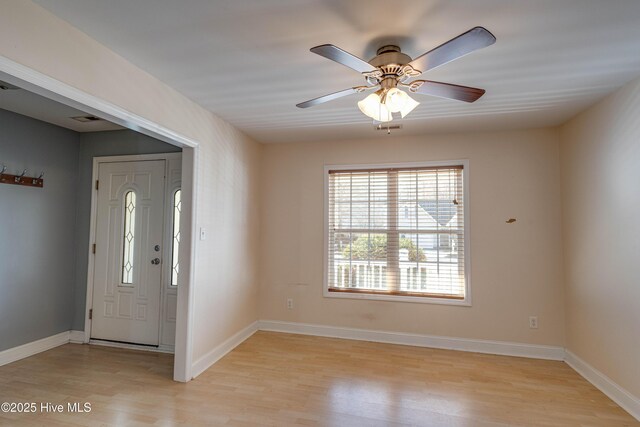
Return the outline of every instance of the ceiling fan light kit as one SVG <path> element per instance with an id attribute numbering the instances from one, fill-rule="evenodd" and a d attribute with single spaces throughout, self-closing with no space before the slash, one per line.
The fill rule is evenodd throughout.
<path id="1" fill-rule="evenodd" d="M 376 57 L 367 62 L 331 44 L 317 46 L 311 49 L 312 52 L 341 64 L 361 73 L 366 82 L 366 86 L 358 86 L 297 104 L 298 108 L 306 108 L 345 96 L 370 90 L 378 89 L 374 92 L 357 103 L 360 111 L 377 122 L 385 123 L 394 120 L 394 113 L 404 118 L 420 104 L 399 88 L 404 88 L 411 93 L 428 95 L 467 102 L 474 102 L 486 92 L 482 89 L 426 80 L 410 80 L 426 72 L 496 42 L 496 37 L 483 27 L 475 27 L 470 30 L 414 59 L 403 53 L 399 47 L 394 45 L 386 45 L 378 49 Z"/>
<path id="2" fill-rule="evenodd" d="M 370 95 L 358 102 L 358 106 L 361 112 L 367 116 L 378 122 L 387 122 L 393 120 L 393 113 L 400 113 L 402 119 L 420 104 L 413 99 L 406 93 L 396 88 L 388 89 L 381 89 Z"/>
<path id="3" fill-rule="evenodd" d="M 397 88 L 392 88 L 387 92 L 386 97 L 386 101 L 385 103 L 388 109 L 393 113 L 395 112 L 400 113 L 402 118 L 403 118 L 416 108 L 420 103 L 411 98 L 406 92 L 402 91 Z"/>

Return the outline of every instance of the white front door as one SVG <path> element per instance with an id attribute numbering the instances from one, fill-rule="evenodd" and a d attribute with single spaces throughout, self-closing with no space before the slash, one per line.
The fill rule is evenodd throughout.
<path id="1" fill-rule="evenodd" d="M 94 284 L 92 306 L 91 339 L 97 339 L 158 346 L 159 334 L 162 269 L 165 179 L 165 160 L 107 163 L 100 163 L 98 172 L 99 186 L 97 197 L 96 242 L 94 270 Z"/>

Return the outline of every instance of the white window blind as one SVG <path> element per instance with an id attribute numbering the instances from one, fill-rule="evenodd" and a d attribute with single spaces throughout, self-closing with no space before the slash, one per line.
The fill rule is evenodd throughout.
<path id="1" fill-rule="evenodd" d="M 328 241 L 327 290 L 333 292 L 417 296 L 464 300 L 466 289 L 465 266 L 464 192 L 463 165 L 447 166 L 374 169 L 328 170 Z"/>

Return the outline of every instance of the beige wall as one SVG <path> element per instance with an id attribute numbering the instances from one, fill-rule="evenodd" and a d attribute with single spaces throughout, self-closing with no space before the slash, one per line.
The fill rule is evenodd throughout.
<path id="1" fill-rule="evenodd" d="M 562 127 L 561 159 L 563 198 L 563 225 L 566 289 L 567 349 L 575 354 L 636 396 L 640 396 L 640 221 L 638 215 L 640 211 L 640 80 L 638 78 Z"/>
<path id="2" fill-rule="evenodd" d="M 559 134 L 555 129 L 512 132 L 395 137 L 365 141 L 339 141 L 315 143 L 275 144 L 263 146 L 262 182 L 260 319 L 276 320 L 402 332 L 564 346 L 564 320 L 559 171 Z M 473 307 L 328 298 L 323 297 L 323 164 L 420 161 L 448 159 L 470 159 L 470 179 L 471 284 Z M 540 330 L 531 330 L 528 326 L 529 315 L 539 315 Z M 294 298 L 294 310 L 286 309 L 286 297 Z M 512 216 L 518 221 L 509 225 L 504 222 Z"/>
<path id="3" fill-rule="evenodd" d="M 230 125 L 220 122 L 214 144 L 202 144 L 199 158 L 200 170 L 198 181 L 198 226 L 206 228 L 207 240 L 198 242 L 196 262 L 196 273 L 194 348 L 194 362 L 230 336 L 258 319 L 258 240 L 260 145 L 253 142 Z"/>
<path id="4" fill-rule="evenodd" d="M 194 324 L 193 340 L 195 344 L 192 360 L 197 360 L 232 335 L 257 320 L 257 282 L 258 196 L 257 189 L 259 145 L 223 121 L 149 74 L 143 71 L 70 25 L 30 2 L 22 0 L 3 0 L 0 16 L 0 55 L 141 116 L 199 142 L 196 213 L 198 224 L 208 229 L 208 240 L 197 242 L 196 253 Z"/>

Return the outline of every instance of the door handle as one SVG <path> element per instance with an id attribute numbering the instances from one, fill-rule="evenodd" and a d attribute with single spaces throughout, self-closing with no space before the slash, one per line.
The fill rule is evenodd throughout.
<path id="1" fill-rule="evenodd" d="M 160 264 L 160 259 L 158 258 L 154 258 L 156 259 L 151 260 L 151 262 L 153 265 L 157 265 Z"/>

